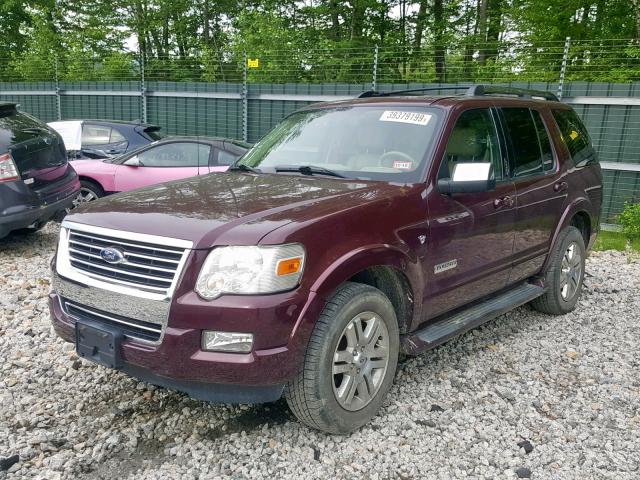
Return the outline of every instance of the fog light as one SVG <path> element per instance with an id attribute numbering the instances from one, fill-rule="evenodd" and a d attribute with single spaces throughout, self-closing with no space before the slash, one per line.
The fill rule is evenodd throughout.
<path id="1" fill-rule="evenodd" d="M 245 353 L 251 351 L 253 342 L 253 334 L 247 333 L 221 332 L 217 331 L 203 331 L 202 338 L 202 349 L 206 351 L 237 352 L 241 352 Z"/>

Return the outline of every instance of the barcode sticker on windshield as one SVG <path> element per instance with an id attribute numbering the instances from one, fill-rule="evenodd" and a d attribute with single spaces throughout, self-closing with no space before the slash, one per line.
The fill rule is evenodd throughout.
<path id="1" fill-rule="evenodd" d="M 397 111 L 384 111 L 381 116 L 379 120 L 382 121 L 397 122 L 414 124 L 423 126 L 427 125 L 431 118 L 430 114 L 421 113 L 417 112 Z"/>

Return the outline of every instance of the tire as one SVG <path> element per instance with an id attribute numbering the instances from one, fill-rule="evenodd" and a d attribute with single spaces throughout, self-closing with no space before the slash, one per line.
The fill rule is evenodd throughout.
<path id="1" fill-rule="evenodd" d="M 81 185 L 80 192 L 74 201 L 74 208 L 82 204 L 95 200 L 104 196 L 104 191 L 101 186 L 94 182 L 89 180 L 82 179 L 80 182 Z"/>
<path id="2" fill-rule="evenodd" d="M 569 226 L 562 230 L 552 252 L 549 266 L 545 275 L 545 283 L 547 290 L 544 294 L 531 302 L 532 307 L 541 312 L 554 315 L 563 315 L 574 310 L 582 290 L 585 267 L 586 250 L 581 232 L 575 226 Z M 573 252 L 580 256 L 570 261 L 570 248 L 574 248 Z"/>
<path id="3" fill-rule="evenodd" d="M 399 346 L 399 332 L 396 316 L 391 302 L 380 290 L 367 285 L 348 282 L 340 286 L 325 306 L 312 332 L 300 373 L 285 387 L 285 398 L 291 410 L 300 421 L 308 426 L 328 433 L 347 434 L 361 427 L 376 415 L 393 382 L 397 365 Z M 357 348 L 351 347 L 358 338 L 362 339 L 362 345 Z M 358 324 L 363 328 L 356 332 Z M 343 369 L 345 373 L 335 373 Z"/>

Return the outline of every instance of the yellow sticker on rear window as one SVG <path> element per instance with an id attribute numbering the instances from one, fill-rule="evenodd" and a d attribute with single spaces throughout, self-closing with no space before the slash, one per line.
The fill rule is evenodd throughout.
<path id="1" fill-rule="evenodd" d="M 577 131 L 573 130 L 569 135 L 572 140 L 576 140 L 579 136 L 579 133 Z"/>
<path id="2" fill-rule="evenodd" d="M 427 125 L 430 120 L 432 115 L 424 113 L 407 111 L 384 111 L 379 119 L 380 121 L 395 122 L 414 124 L 423 126 Z"/>

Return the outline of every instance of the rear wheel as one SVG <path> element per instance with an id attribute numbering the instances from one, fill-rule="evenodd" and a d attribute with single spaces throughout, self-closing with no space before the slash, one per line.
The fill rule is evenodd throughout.
<path id="1" fill-rule="evenodd" d="M 556 246 L 551 254 L 550 264 L 545 277 L 547 292 L 530 303 L 535 309 L 544 313 L 556 315 L 566 314 L 574 309 L 579 298 L 582 290 L 585 267 L 586 250 L 581 232 L 575 226 L 569 226 L 560 233 Z"/>
<path id="2" fill-rule="evenodd" d="M 76 207 L 81 204 L 90 202 L 104 196 L 104 192 L 102 188 L 96 183 L 88 180 L 80 180 L 81 187 L 78 195 L 74 201 L 73 206 Z"/>
<path id="3" fill-rule="evenodd" d="M 391 302 L 381 291 L 367 285 L 348 282 L 342 285 L 327 304 L 314 328 L 300 373 L 286 386 L 285 395 L 290 408 L 299 420 L 309 426 L 326 432 L 344 434 L 359 428 L 375 416 L 392 384 L 397 364 L 399 345 L 399 337 L 397 321 Z"/>

